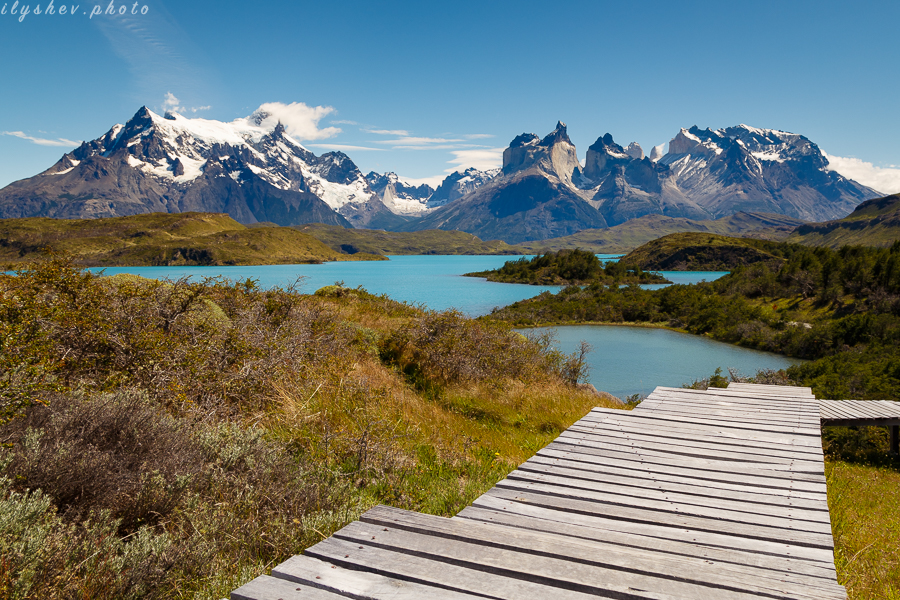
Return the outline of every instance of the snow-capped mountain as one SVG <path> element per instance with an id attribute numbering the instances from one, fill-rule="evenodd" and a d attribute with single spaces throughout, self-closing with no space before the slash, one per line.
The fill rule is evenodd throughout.
<path id="1" fill-rule="evenodd" d="M 741 212 L 774 213 L 809 221 L 820 221 L 846 215 L 862 201 L 882 195 L 827 169 L 827 160 L 815 144 L 801 135 L 740 125 L 718 130 L 682 129 L 669 143 L 668 153 L 663 154 L 664 145 L 654 147 L 649 158 L 636 142 L 622 148 L 609 134 L 602 136 L 588 149 L 583 169 L 576 158 L 576 150 L 561 122 L 556 129 L 543 139 L 529 132 L 516 137 L 504 152 L 502 171 L 484 185 L 406 225 L 405 229 L 461 229 L 485 239 L 499 238 L 511 243 L 565 235 L 584 229 L 608 227 L 649 214 L 696 219 L 715 219 Z"/>
<path id="2" fill-rule="evenodd" d="M 565 124 L 560 122 L 552 133 L 543 138 L 527 133 L 517 136 L 503 153 L 503 167 L 497 174 L 471 192 L 440 207 L 404 227 L 408 230 L 435 229 L 457 229 L 475 234 L 484 240 L 501 239 L 511 243 L 568 235 L 587 228 L 606 228 L 606 222 L 597 210 L 581 196 L 582 192 L 573 182 L 581 179 L 580 166 L 575 153 L 575 148 L 568 136 Z"/>
<path id="3" fill-rule="evenodd" d="M 484 171 L 473 168 L 468 168 L 464 172 L 456 171 L 447 176 L 429 198 L 427 204 L 429 209 L 441 207 L 462 197 L 476 190 L 488 182 L 500 173 L 500 169 L 492 169 Z"/>
<path id="4" fill-rule="evenodd" d="M 840 218 L 848 214 L 862 201 L 883 195 L 827 169 L 828 162 L 818 146 L 802 135 L 775 130 L 740 125 L 717 130 L 683 129 L 669 142 L 669 152 L 658 161 L 669 168 L 670 179 L 684 195 L 716 218 L 740 211 L 778 213 L 810 221 L 821 221 Z"/>
<path id="5" fill-rule="evenodd" d="M 356 165 L 342 152 L 331 152 L 318 157 L 289 136 L 282 125 L 265 126 L 271 119 L 262 111 L 230 123 L 201 119 L 190 119 L 168 112 L 164 118 L 143 107 L 124 125 L 116 125 L 104 135 L 63 156 L 57 164 L 37 176 L 14 183 L 0 191 L 0 218 L 39 216 L 81 218 L 120 216 L 149 212 L 182 212 L 191 211 L 226 212 L 242 223 L 269 221 L 284 225 L 318 222 L 344 225 L 364 225 L 381 214 L 388 212 Z"/>
<path id="6" fill-rule="evenodd" d="M 429 208 L 427 204 L 435 189 L 426 184 L 417 185 L 403 180 L 395 173 L 389 172 L 382 175 L 373 171 L 365 175 L 370 187 L 378 196 L 386 207 L 396 214 L 416 216 L 421 214 Z"/>

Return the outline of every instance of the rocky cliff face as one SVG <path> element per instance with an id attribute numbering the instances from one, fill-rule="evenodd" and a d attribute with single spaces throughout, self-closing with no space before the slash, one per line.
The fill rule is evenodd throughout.
<path id="1" fill-rule="evenodd" d="M 318 157 L 289 137 L 280 123 L 270 130 L 261 126 L 267 115 L 257 114 L 230 123 L 188 118 L 173 113 L 162 117 L 143 107 L 124 125 L 115 125 L 106 134 L 63 156 L 57 164 L 35 177 L 18 181 L 0 191 L 0 218 L 36 216 L 86 218 L 121 216 L 152 212 L 180 212 L 193 211 L 226 212 L 242 223 L 271 221 L 284 225 L 320 222 L 344 226 L 363 225 L 387 211 L 355 164 L 344 154 L 336 151 Z"/>
<path id="2" fill-rule="evenodd" d="M 773 213 L 804 220 L 821 220 L 845 215 L 866 198 L 878 197 L 879 193 L 826 169 L 827 161 L 816 145 L 802 135 L 754 128 L 743 125 L 717 130 L 682 129 L 669 143 L 669 151 L 662 155 L 663 146 L 654 147 L 649 158 L 636 142 L 623 149 L 608 133 L 588 148 L 583 170 L 576 159 L 576 152 L 563 123 L 559 123 L 553 132 L 543 138 L 529 132 L 515 137 L 504 152 L 502 172 L 487 184 L 405 227 L 418 229 L 431 227 L 462 229 L 485 239 L 496 236 L 508 242 L 528 241 L 584 229 L 616 225 L 649 214 L 692 219 L 717 219 L 740 212 Z"/>
<path id="3" fill-rule="evenodd" d="M 573 181 L 581 178 L 580 168 L 573 145 L 567 134 L 565 124 L 559 122 L 552 133 L 542 139 L 534 134 L 525 133 L 516 137 L 504 153 L 503 166 L 498 174 L 472 192 L 431 212 L 418 221 L 407 225 L 405 229 L 458 229 L 472 233 L 485 240 L 498 239 L 513 243 L 567 235 L 585 228 L 601 228 L 606 226 L 606 222 L 597 210 L 585 199 Z"/>
<path id="4" fill-rule="evenodd" d="M 427 202 L 428 209 L 438 208 L 459 199 L 483 186 L 500 173 L 501 169 L 493 169 L 484 171 L 473 168 L 469 168 L 462 172 L 457 171 L 447 176 L 429 198 Z"/>
<path id="5" fill-rule="evenodd" d="M 669 152 L 658 161 L 668 167 L 672 183 L 694 202 L 716 218 L 741 211 L 778 213 L 809 221 L 819 221 L 843 217 L 864 200 L 879 196 L 878 192 L 826 169 L 827 160 L 816 145 L 802 135 L 741 125 L 718 130 L 682 129 L 669 144 Z"/>
<path id="6" fill-rule="evenodd" d="M 395 173 L 389 172 L 382 175 L 371 171 L 366 178 L 372 190 L 381 200 L 384 205 L 395 214 L 415 216 L 419 215 L 428 209 L 428 201 L 434 192 L 433 188 L 425 184 L 416 185 L 403 180 Z"/>

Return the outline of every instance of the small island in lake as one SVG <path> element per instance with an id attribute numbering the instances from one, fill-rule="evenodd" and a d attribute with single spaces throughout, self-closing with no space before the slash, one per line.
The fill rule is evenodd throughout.
<path id="1" fill-rule="evenodd" d="M 642 270 L 640 267 L 629 267 L 616 262 L 609 262 L 605 265 L 593 253 L 578 249 L 569 250 L 565 249 L 540 255 L 531 259 L 523 258 L 507 262 L 499 269 L 465 274 L 471 277 L 485 277 L 488 281 L 508 283 L 519 283 L 535 285 L 588 285 L 597 283 L 611 285 L 672 283 L 659 274 Z"/>

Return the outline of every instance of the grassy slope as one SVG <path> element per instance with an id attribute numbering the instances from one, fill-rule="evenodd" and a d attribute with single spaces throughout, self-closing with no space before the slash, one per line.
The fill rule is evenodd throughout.
<path id="1" fill-rule="evenodd" d="M 0 527 L 0 554 L 7 556 L 0 580 L 0 597 L 31 586 L 31 597 L 166 598 L 217 599 L 345 525 L 373 505 L 384 504 L 446 516 L 454 515 L 593 407 L 617 404 L 566 383 L 523 336 L 451 313 L 432 313 L 356 290 L 330 288 L 312 296 L 234 286 L 158 282 L 131 277 L 83 279 L 51 264 L 41 267 L 40 276 L 0 277 L 0 305 L 0 328 L 0 339 L 14 341 L 17 353 L 0 355 L 0 361 L 39 366 L 22 370 L 27 385 L 43 388 L 72 380 L 84 391 L 50 395 L 60 425 L 37 446 L 21 444 L 27 425 L 0 424 L 13 464 L 0 463 Z M 86 491 L 68 504 L 109 507 L 113 516 L 131 518 L 126 528 L 101 515 L 96 526 L 69 528 L 81 521 L 55 510 L 74 469 L 86 479 L 77 483 Z M 26 487 L 43 489 L 51 503 L 41 508 L 23 494 Z M 121 455 L 132 431 L 147 444 L 132 444 L 144 456 Z M 172 483 L 182 467 L 192 473 L 188 492 Z M 26 523 L 9 517 L 27 509 L 40 515 Z M 88 414 L 96 432 L 66 414 Z M 136 581 L 128 581 L 131 566 L 148 568 Z M 89 451 L 103 453 L 104 463 L 91 464 Z M 127 401 L 134 388 L 145 396 Z M 40 552 L 28 545 L 40 538 Z M 159 571 L 171 557 L 172 569 Z M 47 369 L 60 377 L 43 377 Z"/>
<path id="2" fill-rule="evenodd" d="M 496 240 L 486 242 L 471 234 L 459 231 L 428 230 L 413 232 L 391 232 L 378 230 L 350 229 L 321 224 L 309 224 L 295 228 L 318 239 L 336 251 L 351 253 L 362 252 L 387 255 L 419 255 L 424 254 L 463 255 L 522 254 L 517 248 L 502 241 Z"/>
<path id="3" fill-rule="evenodd" d="M 887 197 L 864 202 L 852 213 L 843 219 L 822 223 L 809 224 L 799 227 L 786 241 L 813 246 L 824 246 L 836 248 L 846 245 L 860 245 L 886 247 L 900 240 L 900 193 Z"/>
<path id="4" fill-rule="evenodd" d="M 154 213 L 125 217 L 90 220 L 69 220 L 38 218 L 0 220 L 0 263 L 28 263 L 40 258 L 45 247 L 71 254 L 79 264 L 87 266 L 112 266 L 183 265 L 187 264 L 222 265 L 285 264 L 346 260 L 377 260 L 383 258 L 365 254 L 350 256 L 335 251 L 314 238 L 290 228 L 247 228 L 225 214 L 205 213 Z"/>
<path id="5" fill-rule="evenodd" d="M 572 235 L 535 242 L 528 242 L 516 245 L 526 253 L 535 253 L 552 250 L 579 248 L 599 253 L 625 253 L 654 239 L 674 233 L 687 232 L 703 232 L 775 240 L 781 240 L 788 236 L 792 230 L 804 222 L 781 215 L 740 213 L 717 220 L 694 221 L 689 219 L 668 217 L 661 215 L 647 215 L 607 229 L 595 229 L 585 230 Z"/>
<path id="6" fill-rule="evenodd" d="M 706 271 L 730 270 L 741 263 L 745 265 L 760 262 L 779 262 L 783 260 L 767 252 L 767 242 L 695 232 L 671 234 L 649 242 L 634 250 L 621 259 L 622 264 L 638 266 L 643 269 L 666 270 Z"/>
<path id="7" fill-rule="evenodd" d="M 827 461 L 826 474 L 828 485 L 828 498 L 835 544 L 835 562 L 839 582 L 846 586 L 850 600 L 900 600 L 900 472 L 895 468 L 877 467 L 838 461 Z"/>

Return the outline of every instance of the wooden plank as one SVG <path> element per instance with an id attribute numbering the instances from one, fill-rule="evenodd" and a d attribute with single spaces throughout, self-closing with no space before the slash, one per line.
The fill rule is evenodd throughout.
<path id="1" fill-rule="evenodd" d="M 815 399 L 811 398 L 807 401 L 788 400 L 777 397 L 768 397 L 754 398 L 738 395 L 727 395 L 711 394 L 703 392 L 693 392 L 684 390 L 676 391 L 667 391 L 658 389 L 649 395 L 647 399 L 677 399 L 684 402 L 713 405 L 728 407 L 735 407 L 769 409 L 782 413 L 791 413 L 796 415 L 807 416 L 815 413 Z"/>
<path id="2" fill-rule="evenodd" d="M 668 494 L 628 496 L 609 491 L 601 491 L 582 488 L 561 486 L 558 482 L 546 482 L 524 479 L 504 479 L 495 486 L 494 490 L 504 490 L 583 501 L 598 504 L 657 512 L 661 518 L 664 513 L 673 515 L 693 517 L 710 521 L 726 521 L 732 523 L 763 527 L 793 532 L 801 532 L 831 535 L 831 526 L 827 520 L 814 520 L 804 519 L 805 515 L 796 516 L 792 514 L 774 515 L 767 512 L 753 512 L 732 506 L 726 506 L 724 502 L 711 502 L 707 505 L 685 502 L 683 498 L 673 493 Z"/>
<path id="3" fill-rule="evenodd" d="M 347 596 L 340 595 L 310 587 L 300 585 L 272 577 L 263 575 L 234 590 L 230 595 L 230 600 L 346 600 Z"/>
<path id="4" fill-rule="evenodd" d="M 498 568 L 492 564 L 478 562 L 481 556 L 471 555 L 455 561 L 439 561 L 413 553 L 386 549 L 373 545 L 363 545 L 335 537 L 331 537 L 306 550 L 306 555 L 354 570 L 363 570 L 389 577 L 494 599 L 527 600 L 554 598 L 577 600 L 595 600 L 600 594 L 598 588 L 583 584 L 589 591 L 561 587 L 562 582 L 551 573 L 549 578 L 538 575 L 525 580 L 514 577 L 515 573 Z M 676 600 L 676 596 L 607 585 L 610 593 L 605 597 L 613 597 L 654 600 Z"/>
<path id="5" fill-rule="evenodd" d="M 669 414 L 660 415 L 655 411 L 642 411 L 635 410 L 628 414 L 637 417 L 642 417 L 651 412 L 655 418 L 664 418 L 671 421 L 692 423 L 718 427 L 726 427 L 731 429 L 785 434 L 793 436 L 807 436 L 816 440 L 820 434 L 818 427 L 785 426 L 738 422 L 724 418 L 712 416 L 708 418 L 702 415 L 688 416 L 681 416 Z"/>
<path id="6" fill-rule="evenodd" d="M 624 536 L 622 543 L 640 544 L 637 538 L 647 538 L 642 542 L 647 543 L 653 540 L 669 542 L 673 541 L 704 546 L 709 548 L 758 555 L 764 562 L 768 556 L 773 559 L 807 561 L 812 565 L 830 573 L 834 572 L 832 549 L 801 546 L 789 542 L 758 539 L 740 535 L 732 535 L 719 531 L 708 531 L 685 527 L 666 527 L 656 523 L 622 519 L 615 516 L 567 511 L 561 508 L 541 505 L 485 494 L 474 501 L 472 507 L 499 512 L 516 518 L 525 517 L 540 519 L 556 526 L 570 525 L 600 531 L 599 539 L 608 539 L 612 532 Z M 466 515 L 469 509 L 464 509 L 458 516 Z M 628 541 L 628 536 L 634 537 L 634 541 Z"/>
<path id="7" fill-rule="evenodd" d="M 807 460 L 822 460 L 823 454 L 821 449 L 783 445 L 760 444 L 741 439 L 702 434 L 680 430 L 671 430 L 667 428 L 649 430 L 645 427 L 633 425 L 626 420 L 617 421 L 612 419 L 584 423 L 578 422 L 569 427 L 570 431 L 587 431 L 606 436 L 627 437 L 641 440 L 652 439 L 676 445 L 686 445 L 694 443 L 704 445 L 711 445 L 721 449 L 726 449 L 770 456 L 797 457 Z"/>
<path id="8" fill-rule="evenodd" d="M 705 405 L 671 400 L 664 398 L 651 398 L 641 402 L 642 410 L 652 410 L 657 413 L 661 411 L 687 415 L 692 416 L 701 415 L 705 418 L 720 417 L 732 419 L 738 419 L 743 423 L 756 423 L 777 425 L 783 427 L 795 427 L 811 424 L 815 426 L 820 416 L 819 411 L 806 415 L 774 413 L 765 408 L 725 407 L 709 404 Z"/>
<path id="9" fill-rule="evenodd" d="M 694 428 L 678 426 L 668 426 L 664 424 L 658 427 L 654 425 L 648 426 L 647 421 L 637 421 L 633 419 L 618 419 L 614 415 L 581 420 L 572 425 L 579 427 L 590 427 L 600 431 L 620 431 L 626 433 L 641 433 L 654 436 L 661 439 L 675 438 L 680 439 L 689 438 L 719 444 L 726 446 L 749 447 L 761 450 L 772 450 L 782 452 L 799 453 L 803 455 L 818 458 L 823 456 L 821 445 L 815 446 L 799 446 L 791 444 L 789 438 L 785 444 L 757 439 L 747 438 L 716 428 Z"/>
<path id="10" fill-rule="evenodd" d="M 665 469 L 665 473 L 692 474 L 699 480 L 721 481 L 752 486 L 762 489 L 790 489 L 821 494 L 827 493 L 824 477 L 814 477 L 801 474 L 802 477 L 810 477 L 810 480 L 790 477 L 791 473 L 777 472 L 763 472 L 735 467 L 727 469 L 715 469 L 704 463 L 699 464 L 675 459 L 651 456 L 638 456 L 633 453 L 615 452 L 576 446 L 552 443 L 538 452 L 539 456 L 550 458 L 561 458 L 590 464 L 614 462 L 616 466 L 639 469 Z"/>
<path id="11" fill-rule="evenodd" d="M 694 541 L 654 537 L 638 530 L 624 532 L 619 529 L 644 527 L 658 534 L 658 529 L 630 523 L 563 513 L 539 507 L 510 503 L 485 496 L 479 505 L 468 507 L 450 520 L 466 520 L 536 531 L 572 540 L 583 540 L 592 544 L 610 545 L 612 552 L 620 552 L 619 547 L 655 556 L 662 555 L 708 560 L 740 567 L 768 572 L 793 574 L 800 581 L 806 577 L 825 580 L 832 584 L 835 577 L 834 568 L 827 561 L 831 559 L 826 553 L 822 561 L 791 557 L 785 554 L 792 547 L 769 544 L 778 548 L 766 548 L 768 554 L 757 548 L 750 550 L 737 550 L 702 544 L 702 540 L 711 541 L 705 533 L 686 530 L 673 533 Z M 554 518 L 554 513 L 575 521 L 581 519 L 590 521 L 574 523 L 563 522 Z M 490 508 L 485 505 L 493 501 L 500 503 Z"/>
<path id="12" fill-rule="evenodd" d="M 852 410 L 850 406 L 833 403 L 831 403 L 828 407 L 830 411 L 834 414 L 839 415 L 845 418 L 855 418 L 859 414 Z"/>
<path id="13" fill-rule="evenodd" d="M 768 495 L 743 491 L 726 490 L 714 487 L 703 487 L 633 477 L 606 475 L 600 480 L 589 477 L 587 473 L 561 467 L 525 463 L 506 478 L 550 483 L 558 480 L 559 486 L 595 490 L 606 490 L 627 496 L 638 496 L 650 498 L 674 499 L 703 506 L 716 506 L 721 503 L 723 508 L 733 507 L 737 510 L 755 510 L 760 514 L 785 515 L 790 514 L 802 519 L 828 522 L 828 507 L 820 501 L 793 500 L 784 496 Z"/>
<path id="14" fill-rule="evenodd" d="M 673 512 L 655 508 L 641 507 L 631 507 L 619 504 L 611 504 L 529 491 L 506 489 L 496 487 L 485 494 L 498 498 L 517 501 L 564 511 L 589 515 L 597 515 L 617 519 L 628 520 L 670 528 L 686 528 L 709 532 L 724 533 L 739 537 L 769 541 L 829 550 L 833 550 L 833 541 L 830 533 L 811 532 L 742 522 L 716 518 L 714 514 L 703 516 Z"/>
<path id="15" fill-rule="evenodd" d="M 816 578 L 794 575 L 781 571 L 773 572 L 743 565 L 723 564 L 693 556 L 681 556 L 657 552 L 649 555 L 646 551 L 594 541 L 568 539 L 529 530 L 491 525 L 480 525 L 469 521 L 448 519 L 382 507 L 376 507 L 362 516 L 360 521 L 374 526 L 376 542 L 390 546 L 405 544 L 404 536 L 396 536 L 399 531 L 477 544 L 484 547 L 508 550 L 522 554 L 559 559 L 619 571 L 627 571 L 696 585 L 762 593 L 806 595 L 815 587 L 826 594 L 834 594 L 839 586 Z M 385 541 L 386 534 L 395 537 L 390 541 Z"/>
<path id="16" fill-rule="evenodd" d="M 822 458 L 821 452 L 817 453 L 792 450 L 761 448 L 752 444 L 733 442 L 729 444 L 723 443 L 717 440 L 711 441 L 709 437 L 676 435 L 667 435 L 666 430 L 650 432 L 642 428 L 636 428 L 626 431 L 612 424 L 595 424 L 591 426 L 584 426 L 577 423 L 565 431 L 572 433 L 591 435 L 601 439 L 620 440 L 640 444 L 654 442 L 676 448 L 687 448 L 699 451 L 703 450 L 736 452 L 746 456 L 757 456 L 764 460 L 769 458 L 785 460 L 799 460 L 811 462 L 821 462 Z"/>
<path id="17" fill-rule="evenodd" d="M 865 417 L 876 418 L 883 418 L 889 416 L 879 405 L 865 401 L 849 401 L 852 403 L 850 407 L 852 411 Z"/>
<path id="18" fill-rule="evenodd" d="M 702 403 L 675 401 L 669 398 L 647 398 L 639 406 L 640 410 L 667 411 L 674 411 L 691 414 L 703 414 L 709 416 L 722 416 L 730 418 L 750 419 L 789 426 L 814 422 L 820 415 L 820 411 L 812 412 L 806 415 L 799 415 L 795 413 L 779 412 L 763 407 L 722 406 L 716 403 Z"/>
<path id="19" fill-rule="evenodd" d="M 774 427 L 767 429 L 746 426 L 732 422 L 713 419 L 689 418 L 668 415 L 658 416 L 649 411 L 640 412 L 635 410 L 626 413 L 622 411 L 617 411 L 630 416 L 626 418 L 637 419 L 651 419 L 657 422 L 675 423 L 710 429 L 728 429 L 738 434 L 748 436 L 753 435 L 763 439 L 778 440 L 785 440 L 792 439 L 793 443 L 812 446 L 821 444 L 820 439 L 820 432 L 818 428 L 784 428 Z M 610 409 L 594 408 L 591 412 L 598 415 L 609 415 L 609 411 L 617 409 Z"/>
<path id="20" fill-rule="evenodd" d="M 656 450 L 597 443 L 572 438 L 567 436 L 551 443 L 548 448 L 599 455 L 616 456 L 646 462 L 650 461 L 665 464 L 678 464 L 701 470 L 738 472 L 758 476 L 783 479 L 791 481 L 798 480 L 825 483 L 823 469 L 820 465 L 813 465 L 806 468 L 801 467 L 795 468 L 789 464 L 772 464 L 756 462 L 740 461 L 711 460 L 674 451 Z"/>
<path id="21" fill-rule="evenodd" d="M 731 397 L 737 397 L 754 399 L 765 398 L 776 398 L 783 399 L 787 402 L 801 402 L 815 399 L 815 396 L 810 392 L 795 393 L 790 391 L 770 390 L 756 388 L 752 389 L 710 388 L 706 390 L 693 390 L 686 388 L 676 388 L 664 386 L 659 386 L 654 391 L 660 391 L 694 393 L 716 396 Z"/>
<path id="22" fill-rule="evenodd" d="M 427 533 L 355 522 L 335 533 L 335 537 L 367 548 L 372 547 L 429 559 L 440 565 L 453 564 L 473 569 L 472 578 L 480 577 L 482 572 L 495 573 L 511 580 L 538 582 L 559 590 L 558 594 L 568 591 L 609 596 L 628 590 L 640 597 L 645 593 L 686 598 L 713 598 L 741 600 L 758 597 L 759 591 L 775 597 L 819 598 L 824 589 L 809 589 L 805 592 L 795 586 L 784 585 L 768 587 L 762 584 L 749 591 L 744 587 L 746 578 L 730 571 L 730 577 L 724 581 L 709 581 L 701 582 L 686 580 L 691 574 L 663 574 L 664 565 L 651 565 L 645 561 L 636 561 L 629 570 L 609 567 L 616 558 L 602 556 L 589 546 L 575 542 L 560 543 L 550 537 L 518 530 L 505 531 L 508 537 L 520 535 L 530 541 L 517 546 L 487 545 L 482 544 L 489 528 L 470 528 L 471 535 L 464 538 L 441 537 Z M 709 575 L 715 574 L 714 565 L 708 565 Z M 462 521 L 453 524 L 468 525 Z"/>
<path id="23" fill-rule="evenodd" d="M 681 456 L 710 461 L 748 464 L 755 467 L 776 470 L 788 470 L 794 472 L 819 473 L 823 471 L 822 463 L 817 461 L 768 456 L 727 450 L 693 447 L 689 445 L 671 445 L 664 443 L 655 443 L 644 440 L 636 440 L 632 438 L 599 435 L 588 432 L 567 430 L 560 435 L 554 443 L 576 444 L 605 449 L 617 449 L 621 451 L 636 451 L 643 455 Z"/>
<path id="24" fill-rule="evenodd" d="M 272 576 L 296 584 L 306 585 L 325 590 L 341 597 L 360 598 L 387 598 L 399 600 L 414 600 L 425 598 L 436 600 L 463 600 L 480 597 L 470 594 L 398 579 L 364 571 L 346 569 L 308 556 L 294 556 L 273 569 Z"/>
<path id="25" fill-rule="evenodd" d="M 607 463 L 586 464 L 540 456 L 535 456 L 519 466 L 519 470 L 540 473 L 560 473 L 572 478 L 581 478 L 591 481 L 609 481 L 636 487 L 652 487 L 660 489 L 671 489 L 688 493 L 718 497 L 743 498 L 763 503 L 793 506 L 814 510 L 828 511 L 827 503 L 821 494 L 809 493 L 787 488 L 761 488 L 718 481 L 701 480 L 694 477 L 666 473 L 647 467 L 640 469 L 629 468 Z"/>

